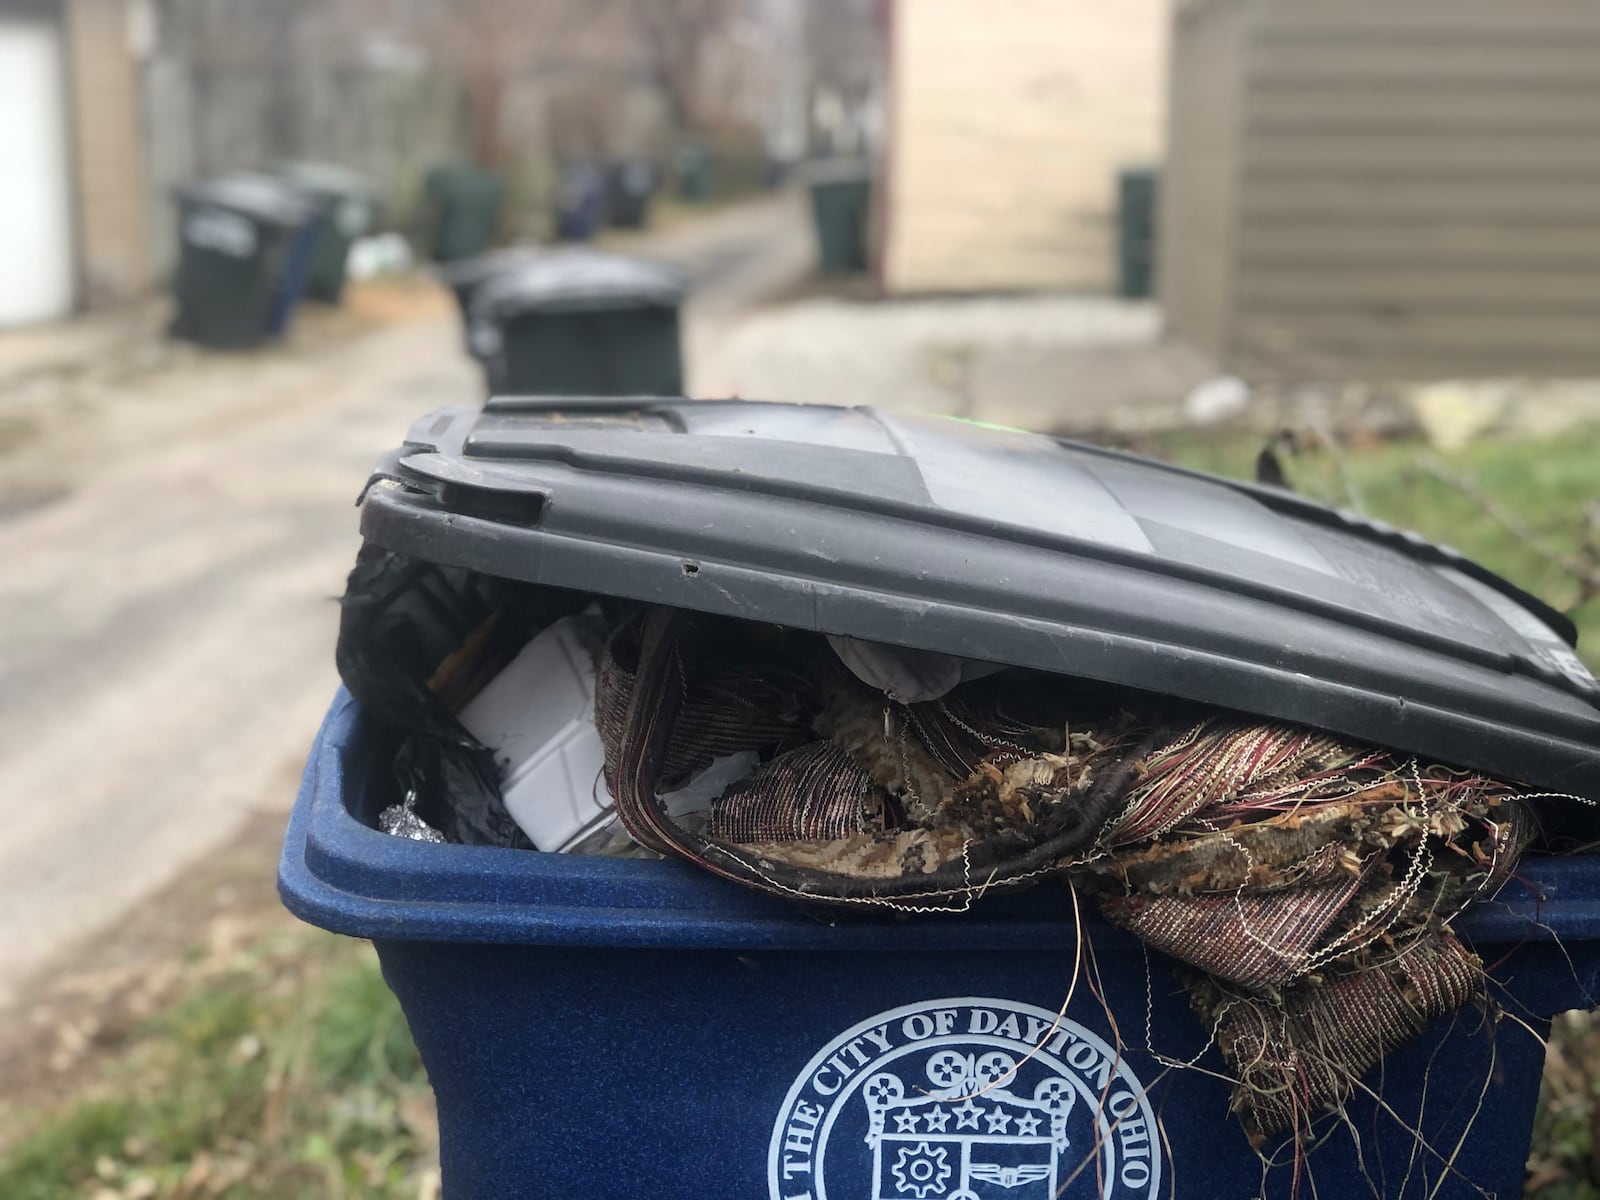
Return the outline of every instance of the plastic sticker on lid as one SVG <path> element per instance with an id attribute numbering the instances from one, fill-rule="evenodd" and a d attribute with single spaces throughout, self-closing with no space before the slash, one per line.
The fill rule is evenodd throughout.
<path id="1" fill-rule="evenodd" d="M 1461 588 L 1471 594 L 1525 638 L 1538 656 L 1558 674 L 1592 695 L 1600 697 L 1600 683 L 1568 644 L 1546 625 L 1525 609 L 1478 581 L 1457 571 L 1445 569 L 1440 572 Z"/>
<path id="2" fill-rule="evenodd" d="M 251 257 L 257 249 L 257 238 L 254 227 L 248 219 L 236 213 L 216 208 L 197 208 L 185 218 L 182 228 L 184 241 L 194 246 L 214 251 L 229 257 L 244 259 Z"/>

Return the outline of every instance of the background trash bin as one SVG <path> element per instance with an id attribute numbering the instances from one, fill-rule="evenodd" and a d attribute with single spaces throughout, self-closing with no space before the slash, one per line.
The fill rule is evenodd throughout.
<path id="1" fill-rule="evenodd" d="M 1119 295 L 1128 298 L 1146 298 L 1152 295 L 1156 255 L 1156 231 L 1159 176 L 1155 169 L 1126 169 L 1118 175 L 1118 214 L 1117 271 Z"/>
<path id="2" fill-rule="evenodd" d="M 1260 1194 L 1262 1163 L 1229 1109 L 1231 1087 L 1171 965 L 1049 888 L 994 896 L 906 921 L 873 909 L 814 911 L 734 886 L 681 862 L 598 859 L 409 841 L 376 832 L 377 814 L 402 800 L 394 738 L 341 695 L 314 748 L 284 848 L 281 891 L 293 911 L 330 929 L 374 938 L 438 1092 L 446 1186 L 458 1197 L 540 1194 L 850 1196 L 953 1195 L 1167 1197 Z M 1304 724 L 1564 792 L 1600 794 L 1600 687 L 1573 655 L 1569 621 L 1453 551 L 1285 494 L 1026 433 L 822 405 L 510 397 L 424 415 L 374 475 L 361 520 L 368 543 L 405 557 L 557 590 L 571 603 L 593 594 L 1023 666 L 1060 665 L 1077 677 Z M 1523 858 L 1511 883 L 1453 924 L 1489 965 L 1493 999 L 1519 1019 L 1497 1023 L 1469 1007 L 1439 1020 L 1377 1068 L 1309 1150 L 1320 1194 L 1347 1196 L 1427 1168 L 1422 1195 L 1515 1194 L 1523 1169 L 1543 1058 L 1539 1034 L 1553 1012 L 1594 1004 L 1600 974 L 1600 857 Z M 1090 981 L 1072 987 L 1080 934 Z M 1292 1172 L 1293 1146 L 1265 1146 Z M 934 1087 L 949 1110 L 922 1107 Z"/>
<path id="3" fill-rule="evenodd" d="M 561 168 L 555 201 L 555 238 L 564 242 L 588 242 L 599 233 L 606 219 L 607 183 L 605 171 L 594 163 L 572 163 Z"/>
<path id="4" fill-rule="evenodd" d="M 495 273 L 480 286 L 471 302 L 469 346 L 484 363 L 490 394 L 681 395 L 683 384 L 679 307 L 687 285 L 677 271 L 644 261 L 580 250 L 557 252 Z"/>
<path id="5" fill-rule="evenodd" d="M 346 261 L 353 241 L 371 232 L 377 220 L 377 194 L 370 182 L 355 172 L 333 165 L 308 162 L 283 164 L 277 171 L 281 176 L 307 193 L 323 209 L 323 220 L 310 263 L 306 294 L 313 299 L 336 303 L 340 300 L 346 280 Z"/>
<path id="6" fill-rule="evenodd" d="M 505 181 L 499 174 L 465 166 L 448 166 L 431 169 L 425 181 L 424 197 L 426 212 L 425 245 L 434 261 L 449 262 L 481 254 L 492 244 L 497 230 L 505 193 Z"/>
<path id="7" fill-rule="evenodd" d="M 769 155 L 766 161 L 763 173 L 763 185 L 766 190 L 778 190 L 788 183 L 797 166 L 792 159 Z"/>
<path id="8" fill-rule="evenodd" d="M 550 252 L 535 246 L 511 246 L 481 254 L 475 257 L 438 265 L 434 270 L 437 278 L 451 288 L 457 300 L 461 316 L 464 342 L 470 347 L 470 315 L 472 302 L 479 289 L 493 277 L 510 269 L 529 265 Z"/>
<path id="9" fill-rule="evenodd" d="M 691 142 L 679 146 L 674 155 L 673 164 L 677 193 L 680 199 L 692 203 L 705 203 L 711 199 L 714 183 L 714 161 L 708 149 L 700 144 Z"/>
<path id="10" fill-rule="evenodd" d="M 892 1195 L 895 1166 L 913 1165 L 920 1141 L 1005 1169 L 1031 1160 L 1056 1170 L 1028 1191 L 991 1188 L 972 1195 L 1156 1198 L 1179 1196 L 1260 1195 L 1262 1165 L 1228 1112 L 1229 1085 L 1200 1071 L 1170 1069 L 1143 1047 L 1147 1024 L 1167 1061 L 1199 1056 L 1208 1036 L 1164 970 L 1129 936 L 1085 918 L 1103 1008 L 1082 984 L 1058 1023 L 1078 940 L 1065 899 L 1037 892 L 979 902 L 961 917 L 823 919 L 669 861 L 599 859 L 407 841 L 377 832 L 375 812 L 394 801 L 381 738 L 346 696 L 336 700 L 313 750 L 286 839 L 279 888 L 292 911 L 322 928 L 374 939 L 386 980 L 399 997 L 438 1098 L 444 1187 L 457 1200 L 520 1195 L 815 1196 Z M 1467 1012 L 1442 1020 L 1373 1073 L 1387 1106 L 1455 1159 L 1437 1197 L 1478 1196 L 1462 1179 L 1502 1196 L 1519 1195 L 1543 1062 L 1543 1046 L 1525 1031 Z M 1503 1001 L 1540 1032 L 1554 1012 L 1591 1005 L 1600 985 L 1596 921 L 1600 862 L 1571 859 L 1527 863 L 1499 898 L 1456 922 L 1507 990 Z M 909 1104 L 890 1111 L 918 1121 L 916 1139 L 891 1120 L 873 1142 L 873 1080 L 888 1075 L 906 1091 L 927 1087 L 938 1049 L 1021 1060 L 1043 1040 L 1006 1093 L 978 1100 L 980 1121 L 941 1140 Z M 1363 1132 L 1359 1156 L 1336 1127 L 1311 1158 L 1320 1195 L 1367 1196 L 1369 1178 L 1397 1180 L 1429 1158 L 1367 1094 L 1349 1102 L 1349 1127 Z M 1070 1092 L 1060 1153 L 1049 1139 L 1051 1089 Z M 1489 1080 L 1488 1108 L 1463 1141 L 1478 1091 Z M 1282 1173 L 1269 1194 L 1289 1194 Z"/>
<path id="11" fill-rule="evenodd" d="M 648 159 L 628 158 L 608 163 L 605 176 L 607 195 L 606 205 L 609 223 L 616 229 L 642 229 L 648 224 L 650 204 L 656 187 L 656 167 Z"/>
<path id="12" fill-rule="evenodd" d="M 294 307 L 304 290 L 322 219 L 316 205 L 295 187 L 273 177 L 238 174 L 187 185 L 178 190 L 180 260 L 173 280 L 177 312 L 170 330 L 174 336 L 216 347 L 244 348 L 285 333 Z"/>
<path id="13" fill-rule="evenodd" d="M 872 177 L 870 168 L 866 163 L 853 160 L 827 160 L 808 165 L 806 175 L 818 248 L 818 270 L 828 274 L 860 273 L 868 268 L 868 231 Z"/>

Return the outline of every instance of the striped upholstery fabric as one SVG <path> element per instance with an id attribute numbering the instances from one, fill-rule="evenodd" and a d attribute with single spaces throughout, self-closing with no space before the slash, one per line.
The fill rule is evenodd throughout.
<path id="1" fill-rule="evenodd" d="M 601 667 L 597 722 L 607 746 L 607 776 L 624 822 L 638 840 L 760 889 L 821 902 L 959 909 L 980 893 L 1061 877 L 1098 898 L 1104 916 L 1193 972 L 1192 994 L 1237 1074 L 1235 1107 L 1252 1135 L 1306 1129 L 1317 1112 L 1344 1101 L 1362 1072 L 1425 1025 L 1482 992 L 1482 966 L 1449 932 L 1449 920 L 1484 889 L 1506 878 L 1535 826 L 1512 785 L 1310 730 L 1108 689 L 1042 673 L 1009 671 L 959 686 L 942 700 L 905 706 L 845 674 L 821 638 L 741 630 L 738 623 L 649 608 L 613 638 Z M 716 800 L 703 834 L 674 825 L 654 797 L 697 766 L 737 750 L 759 751 L 763 765 Z M 635 674 L 654 686 L 635 697 Z"/>

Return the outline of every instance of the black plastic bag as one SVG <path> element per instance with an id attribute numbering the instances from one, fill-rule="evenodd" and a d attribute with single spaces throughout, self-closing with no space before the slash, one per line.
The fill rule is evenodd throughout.
<path id="1" fill-rule="evenodd" d="M 467 647 L 477 664 L 504 662 L 545 624 L 581 606 L 582 598 L 570 593 L 521 585 L 471 571 L 427 563 L 370 543 L 364 545 L 350 574 L 343 600 L 336 659 L 341 678 L 371 719 L 386 727 L 396 739 L 394 766 L 400 796 L 409 798 L 416 815 L 452 842 L 534 849 L 503 804 L 494 756 L 462 727 L 442 697 L 452 680 L 440 678 Z"/>

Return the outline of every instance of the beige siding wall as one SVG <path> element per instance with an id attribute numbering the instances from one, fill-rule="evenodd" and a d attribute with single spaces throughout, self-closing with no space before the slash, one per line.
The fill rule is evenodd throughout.
<path id="1" fill-rule="evenodd" d="M 887 184 L 882 201 L 884 282 L 894 291 L 951 291 L 1001 289 L 1104 289 L 1113 280 L 1115 173 L 1122 166 L 1147 165 L 1161 153 L 1167 0 L 896 0 L 892 18 L 892 69 Z"/>
<path id="2" fill-rule="evenodd" d="M 1173 30 L 1167 148 L 1162 178 L 1157 287 L 1166 312 L 1181 314 L 1185 339 L 1215 355 L 1229 335 L 1234 263 L 1220 248 L 1231 245 L 1236 211 L 1239 108 L 1243 75 L 1247 0 L 1193 0 L 1178 10 Z"/>
<path id="3" fill-rule="evenodd" d="M 1222 64 L 1178 28 L 1174 82 L 1238 70 L 1240 91 L 1228 152 L 1210 164 L 1190 153 L 1198 131 L 1175 121 L 1172 193 L 1218 188 L 1214 176 L 1232 176 L 1231 223 L 1214 245 L 1181 240 L 1183 213 L 1168 211 L 1168 261 L 1175 276 L 1216 273 L 1226 282 L 1165 292 L 1174 331 L 1246 369 L 1286 374 L 1385 378 L 1594 372 L 1600 365 L 1600 89 L 1600 4 L 1584 0 L 1340 0 L 1248 0 L 1227 6 L 1227 22 L 1244 48 L 1242 66 Z"/>
<path id="4" fill-rule="evenodd" d="M 151 273 L 142 153 L 141 101 L 135 60 L 132 53 L 127 0 L 66 0 L 66 16 L 78 229 L 85 298 L 90 305 L 124 300 L 150 287 Z"/>

